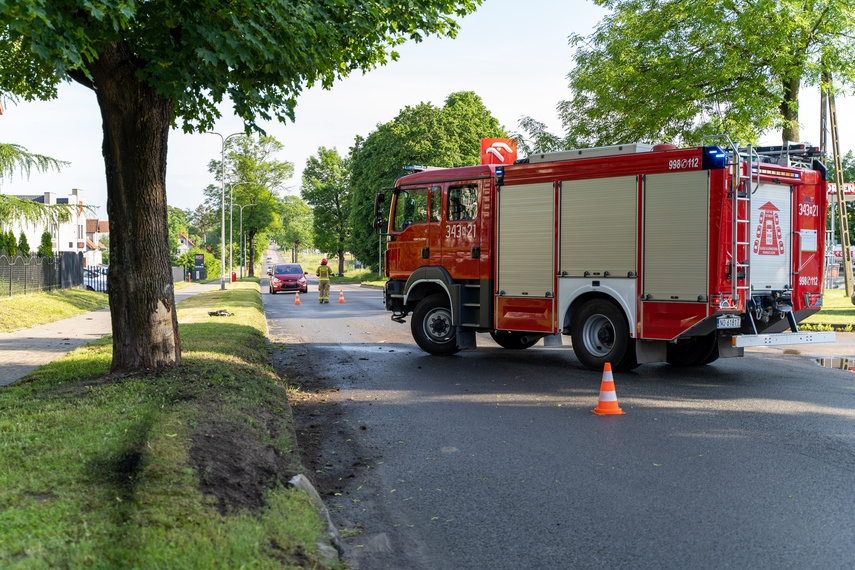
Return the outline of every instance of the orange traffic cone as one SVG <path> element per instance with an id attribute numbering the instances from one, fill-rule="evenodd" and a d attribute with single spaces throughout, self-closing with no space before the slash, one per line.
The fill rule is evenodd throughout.
<path id="1" fill-rule="evenodd" d="M 343 295 L 343 291 L 341 289 L 340 292 L 340 296 L 338 302 L 339 303 L 345 303 L 345 300 Z"/>
<path id="2" fill-rule="evenodd" d="M 625 414 L 618 405 L 610 363 L 605 363 L 598 404 L 592 412 L 601 415 L 606 415 Z"/>
<path id="3" fill-rule="evenodd" d="M 299 292 L 296 292 L 295 296 L 295 300 L 294 304 L 297 305 L 301 305 L 301 302 L 299 298 Z"/>

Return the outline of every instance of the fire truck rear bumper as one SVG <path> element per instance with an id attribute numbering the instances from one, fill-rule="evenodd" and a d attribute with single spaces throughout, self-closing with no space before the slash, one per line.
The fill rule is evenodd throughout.
<path id="1" fill-rule="evenodd" d="M 835 332 L 831 331 L 823 331 L 819 332 L 811 331 L 810 332 L 788 333 L 763 334 L 755 335 L 741 335 L 732 337 L 732 345 L 736 348 L 746 347 L 771 346 L 797 344 L 831 343 L 835 342 Z"/>

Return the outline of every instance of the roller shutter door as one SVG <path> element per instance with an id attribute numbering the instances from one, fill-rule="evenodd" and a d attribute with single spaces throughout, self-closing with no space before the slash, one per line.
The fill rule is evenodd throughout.
<path id="1" fill-rule="evenodd" d="M 554 295 L 554 186 L 552 182 L 501 187 L 499 194 L 498 261 L 497 289 L 507 296 L 545 297 Z"/>
<path id="2" fill-rule="evenodd" d="M 709 178 L 707 170 L 651 175 L 645 176 L 644 193 L 643 296 L 644 300 L 693 301 L 705 300 L 708 293 L 709 241 Z"/>

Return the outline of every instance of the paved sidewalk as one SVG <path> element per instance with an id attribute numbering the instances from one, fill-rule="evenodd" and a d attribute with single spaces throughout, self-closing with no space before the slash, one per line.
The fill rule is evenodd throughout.
<path id="1" fill-rule="evenodd" d="M 0 333 L 0 387 L 15 383 L 40 366 L 47 364 L 65 355 L 73 350 L 96 340 L 112 332 L 109 309 L 102 309 L 51 323 L 9 333 Z M 176 291 L 175 296 L 176 303 L 203 292 L 219 288 L 220 282 L 205 284 L 198 284 Z"/>

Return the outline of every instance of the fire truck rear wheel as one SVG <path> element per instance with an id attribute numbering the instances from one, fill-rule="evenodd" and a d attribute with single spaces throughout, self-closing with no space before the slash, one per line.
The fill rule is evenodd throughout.
<path id="1" fill-rule="evenodd" d="M 606 363 L 610 363 L 614 371 L 633 369 L 637 364 L 633 354 L 629 354 L 631 347 L 627 321 L 622 311 L 613 303 L 604 299 L 593 299 L 584 304 L 573 318 L 571 334 L 574 353 L 583 365 L 590 370 L 602 371 Z"/>
<path id="2" fill-rule="evenodd" d="M 490 331 L 490 335 L 497 344 L 506 349 L 512 349 L 517 350 L 526 349 L 537 343 L 543 336 L 532 333 L 524 332 L 502 331 Z"/>
<path id="3" fill-rule="evenodd" d="M 456 331 L 453 325 L 447 297 L 442 294 L 436 294 L 425 298 L 415 308 L 411 322 L 411 332 L 418 346 L 430 354 L 441 355 L 450 355 L 459 351 L 456 339 Z"/>

